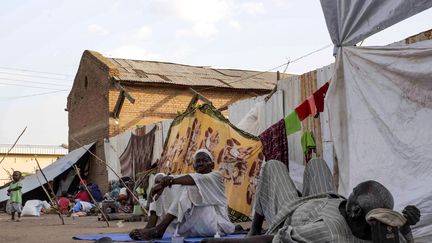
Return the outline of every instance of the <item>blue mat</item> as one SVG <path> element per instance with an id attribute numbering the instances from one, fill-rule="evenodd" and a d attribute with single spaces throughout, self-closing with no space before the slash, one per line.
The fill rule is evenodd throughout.
<path id="1" fill-rule="evenodd" d="M 122 242 L 152 242 L 167 243 L 171 243 L 171 235 L 167 234 L 165 234 L 163 239 L 158 240 L 146 241 L 136 241 L 130 238 L 128 234 L 100 234 L 96 235 L 84 235 L 74 236 L 73 239 L 76 240 L 81 240 L 94 241 L 104 237 L 108 237 L 112 239 L 113 241 Z M 193 237 L 184 239 L 184 243 L 197 243 L 204 239 L 210 237 Z M 243 234 L 238 234 L 234 235 L 230 235 L 220 238 L 243 238 L 246 236 Z"/>

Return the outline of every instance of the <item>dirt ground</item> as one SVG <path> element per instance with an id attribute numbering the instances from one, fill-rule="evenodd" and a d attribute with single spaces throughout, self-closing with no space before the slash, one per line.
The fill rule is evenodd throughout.
<path id="1" fill-rule="evenodd" d="M 8 222 L 10 216 L 0 212 L 0 243 L 6 242 L 11 243 L 29 243 L 33 242 L 37 243 L 41 242 L 48 243 L 71 243 L 90 242 L 88 241 L 79 241 L 71 239 L 75 235 L 84 235 L 106 233 L 129 233 L 132 229 L 144 227 L 145 222 L 123 222 L 124 226 L 120 228 L 115 224 L 119 221 L 110 221 L 110 225 L 109 229 L 104 221 L 98 221 L 96 216 L 75 218 L 74 220 L 70 217 L 65 217 L 65 225 L 61 225 L 61 222 L 57 215 L 43 215 L 40 217 L 23 217 L 21 222 Z"/>

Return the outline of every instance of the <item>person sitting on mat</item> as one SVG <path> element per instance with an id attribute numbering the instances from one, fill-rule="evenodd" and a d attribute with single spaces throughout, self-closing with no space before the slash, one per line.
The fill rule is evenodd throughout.
<path id="1" fill-rule="evenodd" d="M 379 208 L 393 209 L 394 203 L 392 194 L 381 184 L 375 181 L 365 181 L 355 187 L 347 200 L 335 193 L 332 175 L 325 161 L 321 159 L 312 159 L 307 164 L 304 172 L 303 185 L 303 191 L 300 196 L 289 175 L 287 167 L 281 161 L 270 160 L 263 166 L 258 184 L 255 205 L 255 213 L 253 219 L 252 226 L 247 238 L 241 239 L 210 239 L 202 241 L 208 243 L 216 242 L 235 243 L 287 242 L 292 243 L 300 242 L 307 243 L 317 242 L 348 243 L 355 243 L 370 242 L 372 238 L 371 228 L 366 220 L 366 216 L 371 210 Z M 420 220 L 420 211 L 414 206 L 407 206 L 402 213 L 408 221 L 400 229 L 400 233 L 409 242 L 413 242 L 410 225 L 414 225 Z M 265 235 L 260 235 L 264 218 L 270 226 Z"/>
<path id="2" fill-rule="evenodd" d="M 173 233 L 177 230 L 179 235 L 185 237 L 191 237 L 200 236 L 205 237 L 214 236 L 215 234 L 224 235 L 230 234 L 234 232 L 235 227 L 230 221 L 228 215 L 228 208 L 223 177 L 219 171 L 213 171 L 214 167 L 214 162 L 212 154 L 207 149 L 200 149 L 193 155 L 194 161 L 193 167 L 196 173 L 177 176 L 164 176 L 156 182 L 151 192 L 151 196 L 155 201 L 150 204 L 150 215 L 148 223 L 144 229 L 135 229 L 130 232 L 130 237 L 135 240 L 141 240 L 160 239 L 165 232 Z"/>

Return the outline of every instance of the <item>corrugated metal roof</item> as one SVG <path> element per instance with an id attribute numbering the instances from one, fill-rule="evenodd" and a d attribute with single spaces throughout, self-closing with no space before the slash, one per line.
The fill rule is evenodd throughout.
<path id="1" fill-rule="evenodd" d="M 41 145 L 16 145 L 9 154 L 19 154 L 40 155 L 63 155 L 68 154 L 68 149 L 61 146 Z M 12 146 L 12 144 L 0 144 L 0 154 L 5 154 Z"/>
<path id="2" fill-rule="evenodd" d="M 243 89 L 272 90 L 276 82 L 276 72 L 267 72 L 263 73 L 258 71 L 239 70 L 229 69 L 216 69 L 207 67 L 178 64 L 173 63 L 149 61 L 134 60 L 114 58 L 107 58 L 118 71 L 114 78 L 115 80 L 148 83 L 160 83 L 193 86 L 206 86 L 228 88 Z M 288 74 L 282 74 L 281 79 L 292 76 Z"/>

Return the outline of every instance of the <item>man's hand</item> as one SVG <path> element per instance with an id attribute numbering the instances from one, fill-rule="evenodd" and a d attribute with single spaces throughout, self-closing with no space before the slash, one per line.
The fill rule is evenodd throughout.
<path id="1" fill-rule="evenodd" d="M 402 212 L 402 213 L 407 220 L 407 222 L 406 224 L 410 225 L 414 225 L 418 223 L 420 219 L 421 215 L 420 211 L 416 206 L 410 205 L 406 207 L 405 208 Z"/>
<path id="2" fill-rule="evenodd" d="M 408 205 L 402 212 L 402 213 L 407 220 L 407 222 L 399 229 L 400 233 L 404 236 L 408 243 L 409 242 L 414 242 L 412 237 L 411 228 L 410 226 L 413 225 L 417 224 L 420 219 L 421 214 L 419 209 L 415 206 L 411 205 Z"/>
<path id="3" fill-rule="evenodd" d="M 154 197 L 154 200 L 157 200 L 160 196 L 162 193 L 164 189 L 164 188 L 165 187 L 160 184 L 156 184 L 151 190 L 150 194 L 150 198 L 153 200 Z"/>
<path id="4" fill-rule="evenodd" d="M 173 177 L 171 176 L 166 176 L 162 177 L 159 183 L 160 184 L 164 187 L 171 187 L 172 183 L 172 181 Z"/>

